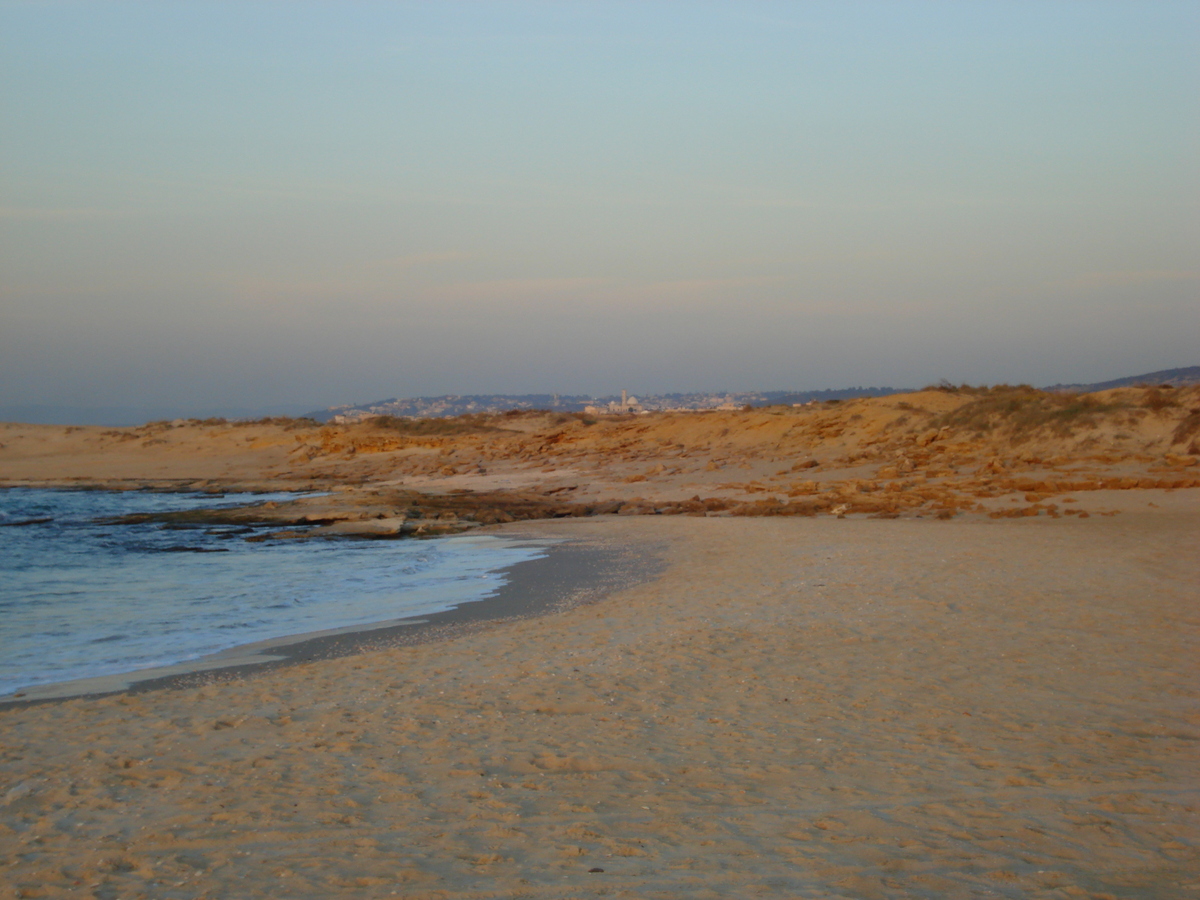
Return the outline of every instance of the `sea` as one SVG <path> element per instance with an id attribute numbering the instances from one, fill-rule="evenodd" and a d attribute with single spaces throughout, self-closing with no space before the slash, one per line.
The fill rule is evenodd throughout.
<path id="1" fill-rule="evenodd" d="M 0 697 L 35 686 L 188 662 L 237 646 L 270 639 L 429 614 L 488 598 L 506 582 L 505 567 L 545 555 L 549 544 L 490 535 L 460 535 L 427 540 L 327 539 L 246 541 L 247 537 L 280 528 L 112 522 L 126 514 L 237 506 L 294 499 L 300 493 L 226 494 L 0 488 Z"/>

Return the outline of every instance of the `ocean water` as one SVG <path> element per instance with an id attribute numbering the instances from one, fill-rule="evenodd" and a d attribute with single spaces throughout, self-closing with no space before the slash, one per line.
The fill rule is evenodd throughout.
<path id="1" fill-rule="evenodd" d="M 225 495 L 12 489 L 0 490 L 0 695 L 39 685 L 178 663 L 260 640 L 433 613 L 488 597 L 504 583 L 503 567 L 545 555 L 546 544 L 484 535 L 462 535 L 430 540 L 329 540 L 248 542 L 245 527 L 106 524 L 103 519 L 133 513 L 240 505 L 293 498 L 295 494 Z"/>

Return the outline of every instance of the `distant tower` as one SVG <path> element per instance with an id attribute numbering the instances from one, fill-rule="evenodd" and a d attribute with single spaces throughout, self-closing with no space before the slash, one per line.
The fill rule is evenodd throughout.
<path id="1" fill-rule="evenodd" d="M 627 407 L 627 391 L 623 389 L 621 393 L 621 403 L 622 407 Z"/>

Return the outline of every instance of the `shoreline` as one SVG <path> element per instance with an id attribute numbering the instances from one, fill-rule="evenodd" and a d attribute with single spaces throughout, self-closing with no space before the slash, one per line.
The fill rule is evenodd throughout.
<path id="1" fill-rule="evenodd" d="M 1195 857 L 1196 638 L 1197 498 L 1179 495 L 1117 517 L 974 521 L 635 516 L 529 523 L 500 533 L 564 540 L 559 572 L 541 560 L 515 565 L 509 593 L 540 573 L 550 614 L 518 616 L 459 624 L 451 640 L 387 644 L 351 657 L 320 656 L 262 667 L 251 678 L 208 676 L 177 688 L 1 710 L 4 878 L 26 896 L 70 896 L 85 886 L 104 896 L 307 898 L 338 896 L 555 900 L 560 897 L 899 896 L 1190 896 L 1200 882 Z M 593 593 L 571 593 L 565 574 L 623 570 L 627 561 L 652 560 L 658 575 L 589 605 Z"/>
<path id="2" fill-rule="evenodd" d="M 242 645 L 176 664 L 29 687 L 0 700 L 0 711 L 78 699 L 196 687 L 308 662 L 337 659 L 371 651 L 449 640 L 499 623 L 548 615 L 596 601 L 609 594 L 655 578 L 663 567 L 652 547 L 577 538 L 559 539 L 545 546 L 545 555 L 496 570 L 507 581 L 489 596 L 435 613 L 385 620 L 375 623 L 290 635 Z M 516 529 L 503 529 L 503 536 L 537 540 L 539 536 Z"/>
<path id="3" fill-rule="evenodd" d="M 476 521 L 484 533 L 561 542 L 545 559 L 509 566 L 504 592 L 441 616 L 378 624 L 386 628 L 301 635 L 256 649 L 280 659 L 192 674 L 100 697 L 6 703 L 0 711 L 0 880 L 14 897 L 316 898 L 402 896 L 410 900 L 653 897 L 848 897 L 1196 898 L 1199 888 L 1196 755 L 1200 740 L 1197 591 L 1200 578 L 1200 391 L 1117 390 L 1080 401 L 1022 388 L 946 389 L 836 405 L 586 423 L 535 413 L 426 425 L 163 427 L 117 430 L 0 426 L 0 476 L 11 479 L 190 479 L 192 488 L 329 483 L 336 496 L 245 514 L 279 529 L 320 520 L 373 523 Z"/>

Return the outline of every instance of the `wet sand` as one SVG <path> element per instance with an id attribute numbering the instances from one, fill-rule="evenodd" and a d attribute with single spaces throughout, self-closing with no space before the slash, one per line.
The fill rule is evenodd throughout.
<path id="1" fill-rule="evenodd" d="M 665 566 L 660 576 L 551 615 L 490 624 L 441 640 L 267 668 L 210 684 L 0 710 L 0 881 L 12 897 L 293 897 L 1188 897 L 1200 896 L 1196 585 L 1200 583 L 1200 518 L 1192 492 L 1174 492 L 1112 517 L 1000 520 L 623 517 L 521 524 L 520 532 L 652 548 Z"/>

